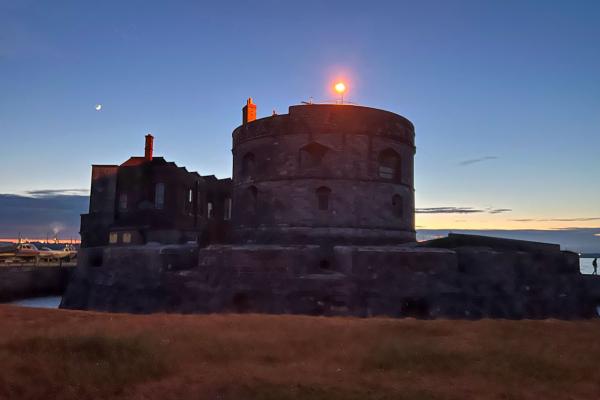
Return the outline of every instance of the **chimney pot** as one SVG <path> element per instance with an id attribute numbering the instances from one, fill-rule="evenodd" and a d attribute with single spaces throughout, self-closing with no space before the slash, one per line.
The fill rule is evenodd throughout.
<path id="1" fill-rule="evenodd" d="M 153 137 L 150 133 L 145 136 L 145 156 L 144 156 L 147 161 L 151 161 L 153 158 Z"/>

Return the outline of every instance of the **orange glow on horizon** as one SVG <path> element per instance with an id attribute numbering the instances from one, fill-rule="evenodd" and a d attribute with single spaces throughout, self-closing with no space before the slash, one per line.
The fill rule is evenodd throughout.
<path id="1" fill-rule="evenodd" d="M 32 242 L 47 243 L 54 244 L 55 242 L 54 238 L 36 238 L 22 237 L 20 241 L 27 242 Z M 80 244 L 82 240 L 73 238 L 74 239 L 58 239 L 58 244 L 69 244 L 71 243 L 76 244 Z M 7 242 L 16 243 L 20 240 L 17 238 L 0 238 L 0 242 Z"/>

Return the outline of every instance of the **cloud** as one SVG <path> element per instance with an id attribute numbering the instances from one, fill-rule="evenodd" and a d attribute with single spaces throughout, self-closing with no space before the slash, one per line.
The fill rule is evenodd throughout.
<path id="1" fill-rule="evenodd" d="M 36 237 L 44 237 L 48 234 L 59 233 L 60 237 L 67 238 L 77 238 L 79 234 L 80 214 L 87 212 L 89 201 L 89 196 L 73 195 L 53 195 L 47 194 L 35 197 L 7 194 L 0 194 L 0 237 L 16 237 L 20 232 L 23 236 Z"/>
<path id="2" fill-rule="evenodd" d="M 75 196 L 88 195 L 90 190 L 86 189 L 47 189 L 45 190 L 35 190 L 25 191 L 24 193 L 29 196 L 36 197 L 45 197 L 64 196 L 68 196 L 77 195 Z"/>
<path id="3" fill-rule="evenodd" d="M 486 208 L 482 209 L 471 207 L 454 207 L 451 206 L 447 207 L 440 207 L 418 208 L 416 209 L 416 213 L 425 214 L 462 214 L 485 213 L 496 214 L 513 211 L 511 209 L 503 208 L 493 209 L 495 208 Z"/>
<path id="4" fill-rule="evenodd" d="M 513 209 L 504 208 L 500 208 L 498 209 L 487 209 L 487 213 L 488 212 L 491 214 L 498 214 L 506 212 L 511 212 L 512 210 Z"/>
<path id="5" fill-rule="evenodd" d="M 600 217 L 583 217 L 579 218 L 562 218 L 540 219 L 514 219 L 511 221 L 518 222 L 583 222 L 596 221 L 600 221 Z"/>
<path id="6" fill-rule="evenodd" d="M 498 159 L 498 157 L 496 156 L 485 156 L 483 157 L 482 157 L 474 159 L 470 159 L 462 161 L 457 164 L 460 166 L 465 166 L 481 162 L 491 160 Z"/>
<path id="7" fill-rule="evenodd" d="M 428 208 L 417 208 L 415 213 L 428 214 L 461 214 L 480 213 L 485 211 L 483 210 L 477 209 L 470 207 L 432 207 Z"/>

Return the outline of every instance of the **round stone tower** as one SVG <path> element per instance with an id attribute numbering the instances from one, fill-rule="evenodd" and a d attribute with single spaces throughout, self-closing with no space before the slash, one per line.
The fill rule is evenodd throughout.
<path id="1" fill-rule="evenodd" d="M 415 241 L 414 216 L 414 126 L 408 119 L 388 111 L 353 105 L 311 104 L 289 107 L 289 113 L 255 120 L 247 117 L 253 113 L 244 113 L 244 124 L 233 131 L 233 214 L 232 219 L 235 242 L 240 243 L 277 244 L 388 244 Z"/>

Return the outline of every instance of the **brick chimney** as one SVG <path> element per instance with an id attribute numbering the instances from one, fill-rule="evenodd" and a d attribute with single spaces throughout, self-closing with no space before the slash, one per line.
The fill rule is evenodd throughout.
<path id="1" fill-rule="evenodd" d="M 252 98 L 248 98 L 246 106 L 243 107 L 243 125 L 244 125 L 255 120 L 256 120 L 256 105 L 253 103 Z"/>
<path id="2" fill-rule="evenodd" d="M 147 161 L 151 161 L 153 158 L 153 137 L 150 133 L 145 136 L 145 156 L 144 156 Z"/>

